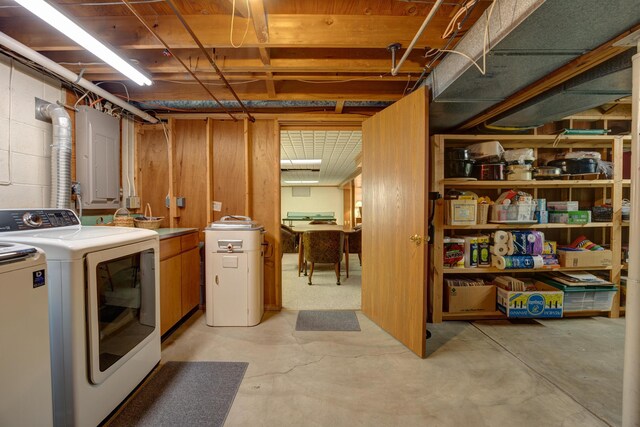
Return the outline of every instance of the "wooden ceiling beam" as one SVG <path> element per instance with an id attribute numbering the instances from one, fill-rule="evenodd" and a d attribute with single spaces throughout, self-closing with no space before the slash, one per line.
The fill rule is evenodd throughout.
<path id="1" fill-rule="evenodd" d="M 276 93 L 273 73 L 269 72 L 266 72 L 266 77 L 265 82 L 268 96 L 271 98 L 275 98 L 276 97 Z"/>
<path id="2" fill-rule="evenodd" d="M 270 52 L 269 48 L 261 47 L 259 47 L 259 51 L 261 62 L 262 60 L 263 65 L 267 65 L 265 66 L 271 65 L 271 61 Z"/>
<path id="3" fill-rule="evenodd" d="M 336 105 L 335 110 L 336 114 L 342 114 L 344 108 L 345 100 L 338 100 L 336 103 Z"/>
<path id="4" fill-rule="evenodd" d="M 215 62 L 224 74 L 231 73 L 263 73 L 267 71 L 275 73 L 370 73 L 371 77 L 389 77 L 389 63 L 385 61 L 353 60 L 327 60 L 323 59 L 309 60 L 280 60 L 272 59 L 270 66 L 264 66 L 259 59 L 253 60 L 224 60 Z M 178 64 L 169 62 L 157 62 L 146 65 L 141 63 L 142 67 L 149 73 L 180 73 L 184 71 Z M 86 73 L 116 73 L 113 69 L 106 65 L 69 65 L 67 62 L 66 67 L 74 71 L 79 71 L 84 68 Z M 404 64 L 402 72 L 402 76 L 407 80 L 407 74 L 419 75 L 423 69 L 417 64 Z M 185 62 L 192 65 L 192 69 L 196 72 L 209 72 L 208 64 L 203 59 L 195 60 Z"/>
<path id="5" fill-rule="evenodd" d="M 314 15 L 270 14 L 268 26 L 269 34 L 267 43 L 260 43 L 255 31 L 248 31 L 243 47 L 289 47 L 374 48 L 385 49 L 389 44 L 397 42 L 407 46 L 424 20 L 422 16 Z M 99 17 L 83 17 L 78 19 L 85 28 L 111 45 L 121 49 L 163 49 L 156 39 L 143 28 L 134 16 L 113 16 L 106 19 Z M 27 17 L 0 18 L 0 26 L 4 32 L 37 51 L 82 50 L 80 46 L 35 18 Z M 186 19 L 205 47 L 210 48 L 231 47 L 229 30 L 232 16 L 220 15 L 186 15 Z M 175 16 L 148 16 L 149 22 L 154 22 L 154 28 L 162 38 L 169 40 L 172 49 L 193 48 L 193 41 Z M 448 16 L 436 16 L 431 22 L 429 32 L 416 44 L 416 49 L 431 47 L 443 47 L 445 42 L 440 36 L 449 21 Z M 233 38 L 238 41 L 242 38 L 245 26 L 240 23 L 244 18 L 236 18 Z"/>
<path id="6" fill-rule="evenodd" d="M 254 28 L 258 42 L 261 43 L 269 43 L 269 30 L 266 12 L 264 6 L 263 0 L 251 0 L 250 4 L 251 12 L 251 19 L 253 20 Z"/>
<path id="7" fill-rule="evenodd" d="M 227 0 L 230 6 L 233 7 L 235 2 L 235 10 L 240 16 L 244 18 L 248 18 L 249 12 L 248 8 L 247 7 L 247 1 L 245 0 Z"/>
<path id="8" fill-rule="evenodd" d="M 225 75 L 226 79 L 230 81 L 247 81 L 251 80 L 296 81 L 301 80 L 331 82 L 339 83 L 347 81 L 359 81 L 380 82 L 401 81 L 406 83 L 408 77 L 402 75 L 377 77 L 379 76 L 361 74 L 341 75 L 311 74 L 276 74 L 268 72 L 262 75 L 255 73 L 229 73 Z M 92 81 L 124 81 L 122 75 L 118 73 L 101 72 L 85 72 L 84 77 Z M 189 82 L 193 81 L 192 78 L 184 73 L 154 73 L 154 80 L 159 81 Z M 209 83 L 216 83 L 220 82 L 219 76 L 212 72 L 196 72 L 195 74 L 201 81 Z M 420 76 L 416 75 L 410 77 L 409 81 L 416 81 Z"/>
<path id="9" fill-rule="evenodd" d="M 234 89 L 242 100 L 339 100 L 394 101 L 401 98 L 406 82 L 388 82 L 380 83 L 374 87 L 368 82 L 351 82 L 347 84 L 307 84 L 300 82 L 283 81 L 279 83 L 277 93 L 273 96 L 269 96 L 265 91 L 264 83 L 260 81 L 243 84 L 234 84 Z M 129 92 L 132 99 L 137 100 L 204 100 L 209 99 L 206 93 L 197 84 L 175 84 L 167 82 L 157 81 L 152 86 L 140 87 L 129 86 Z M 220 100 L 229 100 L 234 99 L 223 86 L 209 87 Z M 114 93 L 124 95 L 123 87 L 115 85 L 102 85 Z"/>

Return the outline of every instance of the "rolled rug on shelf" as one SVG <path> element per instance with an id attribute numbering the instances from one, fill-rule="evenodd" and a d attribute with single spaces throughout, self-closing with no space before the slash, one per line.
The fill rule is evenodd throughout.
<path id="1" fill-rule="evenodd" d="M 514 255 L 512 256 L 496 256 L 492 257 L 493 265 L 500 270 L 513 269 L 533 269 L 542 268 L 544 265 L 544 261 L 541 255 Z"/>

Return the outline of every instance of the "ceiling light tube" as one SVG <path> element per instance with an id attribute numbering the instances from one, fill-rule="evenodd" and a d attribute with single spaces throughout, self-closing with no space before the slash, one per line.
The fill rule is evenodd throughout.
<path id="1" fill-rule="evenodd" d="M 142 73 L 104 44 L 91 35 L 62 13 L 44 0 L 14 0 L 19 4 L 80 45 L 104 61 L 136 83 L 141 86 L 147 85 L 151 85 L 152 81 Z"/>
<path id="2" fill-rule="evenodd" d="M 320 159 L 294 159 L 292 160 L 281 160 L 281 165 L 306 165 L 321 164 L 322 160 Z"/>
<path id="3" fill-rule="evenodd" d="M 294 180 L 292 181 L 288 180 L 283 181 L 287 184 L 310 184 L 319 183 L 319 181 L 317 180 Z"/>

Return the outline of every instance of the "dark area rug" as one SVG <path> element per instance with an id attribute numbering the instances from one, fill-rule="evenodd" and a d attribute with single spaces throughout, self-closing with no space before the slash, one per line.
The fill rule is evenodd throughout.
<path id="1" fill-rule="evenodd" d="M 298 314 L 295 331 L 361 331 L 355 312 L 351 310 L 301 310 Z"/>
<path id="2" fill-rule="evenodd" d="M 237 362 L 168 362 L 154 375 L 107 425 L 114 426 L 223 426 L 249 363 Z"/>

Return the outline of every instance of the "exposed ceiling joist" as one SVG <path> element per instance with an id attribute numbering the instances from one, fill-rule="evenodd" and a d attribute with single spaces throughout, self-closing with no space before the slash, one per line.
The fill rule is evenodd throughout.
<path id="1" fill-rule="evenodd" d="M 421 16 L 375 16 L 333 15 L 269 14 L 268 42 L 260 42 L 254 31 L 249 31 L 242 47 L 289 47 L 296 48 L 309 47 L 352 48 L 372 48 L 381 49 L 396 41 L 407 46 L 423 21 Z M 162 45 L 142 27 L 136 18 L 128 16 L 114 16 L 107 19 L 100 17 L 81 18 L 82 25 L 108 43 L 121 49 L 163 49 Z M 12 18 L 0 18 L 0 25 L 5 33 L 20 40 L 37 51 L 58 51 L 83 50 L 78 45 L 58 32 L 43 26 L 36 32 L 24 32 L 34 23 L 31 18 L 16 17 Z M 232 47 L 230 41 L 231 16 L 216 15 L 212 16 L 190 15 L 185 18 L 206 48 Z M 151 20 L 159 36 L 170 40 L 173 49 L 193 48 L 193 42 L 176 17 L 163 15 L 146 18 Z M 446 41 L 440 38 L 441 33 L 450 21 L 446 16 L 436 16 L 432 21 L 433 31 L 422 37 L 416 48 L 433 47 L 443 47 Z M 245 27 L 236 23 L 233 30 L 234 41 L 242 39 Z"/>

